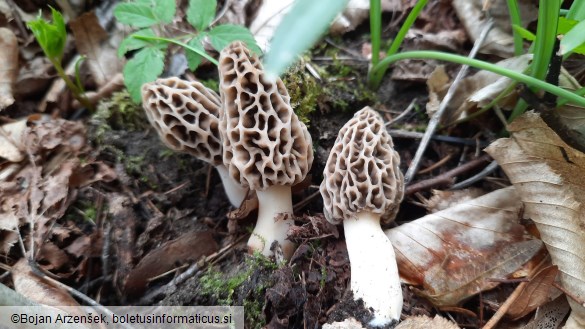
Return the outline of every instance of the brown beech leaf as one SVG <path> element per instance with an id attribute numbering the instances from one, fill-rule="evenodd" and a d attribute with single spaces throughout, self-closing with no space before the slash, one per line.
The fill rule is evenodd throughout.
<path id="1" fill-rule="evenodd" d="M 0 30 L 0 111 L 14 103 L 13 90 L 13 86 L 16 80 L 18 73 L 18 45 L 17 38 L 11 30 L 2 27 Z"/>
<path id="2" fill-rule="evenodd" d="M 209 230 L 199 232 L 187 232 L 175 240 L 169 241 L 158 248 L 152 251 L 143 258 L 135 268 L 130 271 L 127 277 L 125 287 L 125 293 L 134 294 L 143 291 L 148 284 L 149 280 L 174 268 L 179 264 L 189 262 L 198 261 L 202 256 L 206 256 L 218 250 L 218 246 Z"/>
<path id="3" fill-rule="evenodd" d="M 15 290 L 16 291 L 29 299 L 38 303 L 51 306 L 78 306 L 79 304 L 65 291 L 43 278 L 36 275 L 32 270 L 26 258 L 21 258 L 17 263 L 12 266 L 12 274 Z"/>
<path id="4" fill-rule="evenodd" d="M 545 124 L 536 112 L 527 112 L 512 123 L 508 128 L 513 137 L 500 139 L 490 145 L 486 150 L 498 162 L 517 189 L 520 196 L 526 207 L 526 213 L 536 224 L 542 239 L 550 253 L 553 264 L 559 266 L 561 285 L 580 299 L 585 299 L 585 208 L 582 204 L 585 200 L 585 155 L 567 145 Z M 565 328 L 585 328 L 585 307 L 569 298 L 572 311 Z"/>
<path id="5" fill-rule="evenodd" d="M 79 52 L 87 57 L 89 68 L 96 83 L 99 87 L 103 86 L 115 76 L 119 72 L 121 72 L 121 61 L 117 58 L 116 49 L 108 43 L 108 34 L 101 26 L 94 12 L 87 12 L 78 17 L 70 22 L 69 25 L 74 35 L 76 47 Z"/>
<path id="6" fill-rule="evenodd" d="M 551 289 L 553 288 L 553 284 L 558 273 L 558 266 L 550 266 L 541 270 L 537 273 L 530 280 L 515 301 L 507 311 L 507 315 L 515 319 L 521 318 L 530 313 L 535 309 L 543 305 L 551 300 Z"/>
<path id="7" fill-rule="evenodd" d="M 451 3 L 458 17 L 461 21 L 473 41 L 479 38 L 483 29 L 488 22 L 488 17 L 494 19 L 494 26 L 488 35 L 480 50 L 481 53 L 498 55 L 503 58 L 510 57 L 513 53 L 513 48 L 512 25 L 510 21 L 508 8 L 505 0 L 495 0 L 491 1 L 477 0 L 455 0 Z M 536 20 L 537 16 L 537 8 L 534 2 L 529 0 L 518 0 L 518 4 L 523 27 L 527 26 L 532 20 Z M 482 7 L 489 5 L 489 15 L 486 15 L 486 10 Z"/>
<path id="8" fill-rule="evenodd" d="M 401 278 L 413 284 L 422 286 L 420 293 L 438 306 L 452 306 L 481 291 L 493 288 L 498 284 L 487 279 L 495 277 L 504 277 L 515 271 L 534 256 L 543 244 L 538 240 L 526 240 L 523 226 L 518 223 L 518 217 L 522 205 L 513 187 L 508 187 L 465 202 L 389 230 L 385 231 L 395 249 Z"/>

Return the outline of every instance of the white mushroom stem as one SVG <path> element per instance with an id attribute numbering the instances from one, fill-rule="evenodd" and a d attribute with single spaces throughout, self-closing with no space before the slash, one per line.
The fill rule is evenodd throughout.
<path id="1" fill-rule="evenodd" d="M 223 164 L 218 164 L 220 165 L 214 166 L 219 174 L 223 184 L 225 192 L 229 200 L 234 207 L 240 207 L 247 194 L 247 189 L 243 187 L 230 176 L 228 170 Z"/>
<path id="2" fill-rule="evenodd" d="M 387 324 L 394 320 L 399 320 L 403 304 L 403 298 L 394 250 L 390 241 L 381 228 L 380 223 L 380 215 L 369 212 L 358 212 L 357 220 L 347 219 L 343 221 L 345 235 L 351 270 L 351 287 L 355 300 L 362 299 L 366 307 L 374 310 L 374 318 L 368 325 L 379 327 Z"/>
<path id="3" fill-rule="evenodd" d="M 289 259 L 294 249 L 294 244 L 290 241 L 286 239 L 288 228 L 294 224 L 293 219 L 284 219 L 278 214 L 292 214 L 293 211 L 290 186 L 272 186 L 262 191 L 256 190 L 259 203 L 258 218 L 256 225 L 248 242 L 248 247 L 250 251 L 260 251 L 263 255 L 268 256 L 272 255 L 270 248 L 274 241 L 278 241 L 282 249 L 285 259 Z M 277 220 L 278 216 L 282 218 Z"/>

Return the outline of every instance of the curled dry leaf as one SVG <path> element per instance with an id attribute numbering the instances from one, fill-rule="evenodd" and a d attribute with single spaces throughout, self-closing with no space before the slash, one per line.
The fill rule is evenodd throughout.
<path id="1" fill-rule="evenodd" d="M 528 112 L 513 122 L 507 129 L 513 134 L 511 138 L 500 139 L 490 145 L 486 150 L 501 166 L 516 188 L 526 208 L 526 214 L 535 222 L 554 264 L 559 268 L 562 286 L 579 298 L 585 299 L 585 210 L 583 204 L 585 200 L 585 155 L 567 145 L 545 124 L 536 112 Z M 585 307 L 574 301 L 569 299 L 572 312 L 565 328 L 585 328 Z"/>
<path id="2" fill-rule="evenodd" d="M 558 273 L 558 267 L 554 266 L 549 266 L 537 272 L 524 287 L 522 291 L 508 310 L 507 315 L 515 319 L 518 319 L 527 315 L 537 308 L 552 300 L 551 295 L 553 284 Z"/>
<path id="3" fill-rule="evenodd" d="M 14 103 L 13 90 L 13 86 L 18 74 L 18 44 L 17 39 L 13 32 L 6 28 L 0 28 L 0 111 Z"/>
<path id="4" fill-rule="evenodd" d="M 19 162 L 25 158 L 23 141 L 22 137 L 27 127 L 27 119 L 22 119 L 17 121 L 0 126 L 0 159 L 5 159 L 10 162 Z"/>
<path id="5" fill-rule="evenodd" d="M 61 306 L 79 306 L 79 304 L 65 291 L 59 287 L 57 287 L 47 280 L 35 274 L 32 270 L 26 258 L 21 258 L 17 263 L 12 266 L 12 272 L 11 270 L 15 290 L 19 293 L 31 300 L 45 305 L 58 307 Z"/>
<path id="6" fill-rule="evenodd" d="M 420 293 L 438 306 L 451 306 L 481 291 L 493 288 L 498 284 L 486 279 L 496 277 L 503 277 L 515 271 L 534 256 L 543 244 L 537 240 L 526 240 L 523 226 L 518 223 L 518 217 L 522 205 L 513 187 L 508 187 L 465 202 L 389 230 L 385 231 L 395 249 L 402 280 L 424 287 Z"/>
<path id="7" fill-rule="evenodd" d="M 473 41 L 478 39 L 489 17 L 493 17 L 494 21 L 494 26 L 487 37 L 483 47 L 480 50 L 481 53 L 498 55 L 504 59 L 513 55 L 513 40 L 509 13 L 506 1 L 502 0 L 487 1 L 481 0 L 453 0 L 452 5 L 455 10 L 458 17 L 461 21 Z M 537 8 L 533 1 L 529 0 L 521 0 L 517 2 L 519 3 L 521 17 L 524 27 L 537 18 Z M 482 10 L 485 3 L 489 3 L 489 16 Z"/>

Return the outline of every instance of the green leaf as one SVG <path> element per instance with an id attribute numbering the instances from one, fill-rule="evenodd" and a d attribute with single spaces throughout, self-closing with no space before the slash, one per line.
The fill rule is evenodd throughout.
<path id="1" fill-rule="evenodd" d="M 189 6 L 187 12 L 187 20 L 196 30 L 200 32 L 206 29 L 214 19 L 217 5 L 217 0 L 189 0 Z"/>
<path id="2" fill-rule="evenodd" d="M 185 52 L 188 64 L 189 69 L 193 71 L 200 65 L 203 58 L 200 54 L 185 47 Z M 200 34 L 188 42 L 188 45 L 202 52 L 206 52 L 202 44 L 202 40 L 205 38 L 205 34 Z"/>
<path id="3" fill-rule="evenodd" d="M 573 27 L 579 23 L 578 21 L 570 19 L 564 18 L 566 17 L 559 17 L 559 20 L 557 30 L 557 34 L 561 34 L 563 35 L 570 31 Z"/>
<path id="4" fill-rule="evenodd" d="M 283 73 L 289 65 L 295 61 L 296 57 L 305 51 L 317 41 L 333 20 L 345 7 L 349 0 L 299 0 L 294 2 L 293 6 L 281 22 L 277 28 L 271 43 L 270 48 L 265 57 L 265 68 L 267 75 L 275 77 Z"/>
<path id="5" fill-rule="evenodd" d="M 585 43 L 585 20 L 576 25 L 569 31 L 563 36 L 560 42 L 560 54 L 564 55 L 572 51 L 576 48 Z"/>
<path id="6" fill-rule="evenodd" d="M 153 81 L 163 72 L 164 64 L 164 52 L 154 47 L 149 47 L 141 50 L 131 59 L 126 64 L 123 70 L 124 81 L 133 101 L 139 103 L 141 99 L 141 89 L 143 84 L 149 82 Z"/>
<path id="7" fill-rule="evenodd" d="M 55 61 L 60 63 L 64 50 L 67 36 L 64 19 L 60 12 L 51 7 L 52 17 L 53 22 L 48 22 L 42 19 L 41 15 L 35 20 L 28 22 L 27 25 L 32 32 L 45 54 L 52 62 Z"/>
<path id="8" fill-rule="evenodd" d="M 121 3 L 115 6 L 114 15 L 118 21 L 124 24 L 140 28 L 147 27 L 151 26 L 158 23 L 157 17 L 155 15 L 153 9 L 149 6 L 144 4 L 138 3 Z"/>
<path id="9" fill-rule="evenodd" d="M 218 51 L 220 51 L 232 42 L 237 40 L 246 43 L 246 44 L 250 50 L 257 54 L 261 54 L 262 53 L 261 49 L 257 45 L 253 35 L 248 29 L 244 27 L 239 25 L 225 24 L 212 28 L 209 32 L 209 40 L 212 46 Z"/>
<path id="10" fill-rule="evenodd" d="M 149 41 L 135 38 L 135 36 L 139 36 L 156 37 L 156 36 L 153 30 L 149 28 L 150 29 L 145 29 L 137 31 L 133 33 L 124 39 L 121 43 L 118 49 L 118 56 L 121 57 L 125 55 L 129 51 L 138 49 L 153 45 L 154 41 L 148 40 Z"/>
<path id="11" fill-rule="evenodd" d="M 153 0 L 153 11 L 159 22 L 168 24 L 172 22 L 176 12 L 176 4 L 175 0 Z"/>
<path id="12" fill-rule="evenodd" d="M 513 25 L 513 28 L 517 34 L 518 33 L 523 39 L 530 41 L 534 41 L 536 37 L 533 33 L 526 29 L 522 27 L 517 25 Z"/>

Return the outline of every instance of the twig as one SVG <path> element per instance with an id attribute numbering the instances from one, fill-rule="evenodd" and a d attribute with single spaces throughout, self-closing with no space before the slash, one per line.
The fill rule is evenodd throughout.
<path id="1" fill-rule="evenodd" d="M 320 194 L 320 192 L 318 189 L 317 191 L 313 193 L 307 197 L 296 204 L 294 205 L 293 210 L 295 213 L 299 211 L 306 206 L 309 202 Z"/>
<path id="2" fill-rule="evenodd" d="M 498 323 L 501 318 L 505 315 L 511 306 L 517 299 L 524 290 L 528 283 L 529 282 L 521 282 L 515 289 L 512 293 L 500 307 L 487 323 L 481 329 L 491 329 L 495 327 Z"/>
<path id="3" fill-rule="evenodd" d="M 59 288 L 64 290 L 83 301 L 89 305 L 95 308 L 99 311 L 104 313 L 111 317 L 114 313 L 88 296 L 73 288 L 54 279 L 40 268 L 33 259 L 29 258 L 28 261 L 32 273 L 48 281 Z M 126 328 L 134 328 L 126 324 L 121 324 Z"/>
<path id="4" fill-rule="evenodd" d="M 483 179 L 490 174 L 495 171 L 498 167 L 498 163 L 494 160 L 480 172 L 477 174 L 465 180 L 455 184 L 450 188 L 451 190 L 462 189 L 467 187 Z"/>
<path id="5" fill-rule="evenodd" d="M 459 83 L 468 70 L 469 66 L 463 65 L 457 75 L 444 98 L 441 102 L 438 111 L 431 117 L 423 138 L 407 171 L 404 177 L 404 180 L 406 184 L 410 183 L 418 170 L 423 155 L 429 143 L 432 136 L 435 132 L 450 101 L 454 94 Z M 480 36 L 476 41 L 468 57 L 473 59 L 487 36 L 493 25 L 493 19 L 490 18 L 484 28 Z"/>
<path id="6" fill-rule="evenodd" d="M 431 139 L 444 142 L 466 145 L 483 147 L 487 147 L 490 143 L 483 141 L 477 141 L 476 139 L 455 137 L 454 136 L 438 135 L 433 135 Z M 387 131 L 393 138 L 403 138 L 418 139 L 422 139 L 424 135 L 423 133 L 407 131 L 403 130 L 394 130 L 392 129 Z"/>
<path id="7" fill-rule="evenodd" d="M 578 296 L 564 288 L 563 286 L 555 282 L 553 282 L 552 285 L 556 288 L 563 292 L 565 294 L 570 298 L 582 306 L 585 307 L 585 300 L 582 299 Z"/>
<path id="8" fill-rule="evenodd" d="M 415 106 L 417 99 L 418 98 L 414 98 L 406 109 L 400 114 L 395 118 L 385 124 L 386 128 L 387 127 L 397 122 L 408 115 L 415 107 Z"/>
<path id="9" fill-rule="evenodd" d="M 161 295 L 167 295 L 175 291 L 176 291 L 178 285 L 184 282 L 188 279 L 198 274 L 203 269 L 204 265 L 213 260 L 221 259 L 225 254 L 244 239 L 248 235 L 244 235 L 215 253 L 208 256 L 201 262 L 196 262 L 190 266 L 187 270 L 176 277 L 165 285 L 143 296 L 138 303 L 138 305 L 150 305 Z"/>
<path id="10" fill-rule="evenodd" d="M 453 154 L 449 154 L 439 161 L 428 167 L 417 172 L 420 174 L 424 174 L 430 172 L 435 169 L 441 166 L 447 162 L 452 158 Z"/>
<path id="11" fill-rule="evenodd" d="M 467 163 L 442 174 L 427 180 L 420 181 L 407 187 L 405 191 L 405 195 L 410 195 L 419 191 L 433 187 L 439 185 L 447 185 L 452 184 L 454 177 L 461 174 L 473 169 L 479 166 L 485 162 L 490 160 L 492 158 L 486 154 L 476 159 L 472 160 Z"/>
<path id="12" fill-rule="evenodd" d="M 232 0 L 226 0 L 222 9 L 218 14 L 214 20 L 210 23 L 210 26 L 212 26 L 215 24 L 224 16 L 231 5 Z"/>

